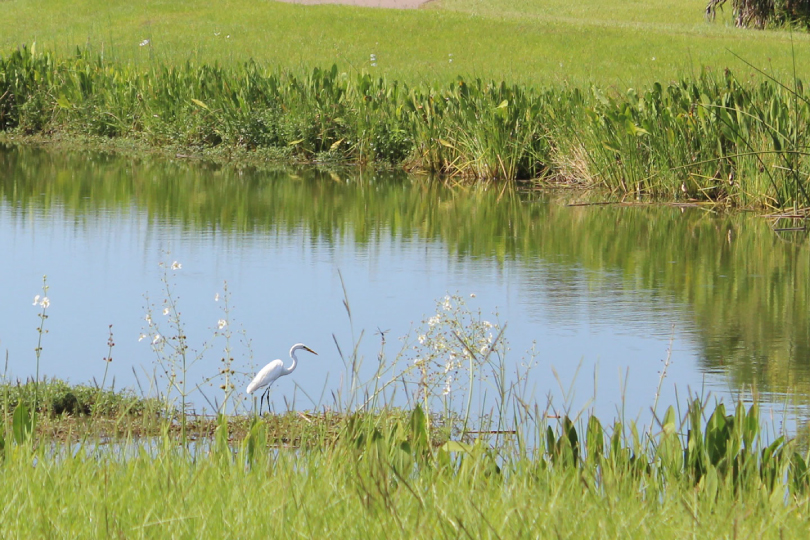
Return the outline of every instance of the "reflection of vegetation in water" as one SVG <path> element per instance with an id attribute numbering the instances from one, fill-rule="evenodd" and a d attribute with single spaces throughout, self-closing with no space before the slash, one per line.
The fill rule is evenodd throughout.
<path id="1" fill-rule="evenodd" d="M 147 160 L 123 161 L 99 155 L 57 155 L 26 148 L 0 153 L 0 197 L 8 203 L 10 214 L 59 205 L 73 215 L 86 216 L 110 207 L 143 209 L 152 220 L 167 220 L 187 227 L 241 232 L 302 229 L 315 238 L 329 243 L 349 234 L 356 243 L 372 242 L 384 235 L 441 240 L 455 256 L 521 261 L 528 294 L 552 296 L 584 279 L 595 296 L 610 298 L 625 291 L 644 291 L 655 308 L 685 306 L 693 319 L 685 322 L 699 338 L 704 369 L 711 371 L 729 370 L 736 386 L 755 383 L 761 391 L 779 391 L 810 386 L 809 352 L 810 328 L 807 305 L 810 264 L 805 238 L 783 238 L 772 232 L 764 220 L 740 214 L 717 216 L 702 210 L 665 207 L 605 207 L 571 208 L 534 195 L 486 188 L 449 189 L 438 183 L 403 176 L 381 180 L 374 175 L 321 173 L 312 170 L 256 174 L 246 171 Z M 589 303 L 597 318 L 603 316 L 597 301 Z"/>
<path id="2" fill-rule="evenodd" d="M 730 370 L 736 385 L 756 383 L 761 390 L 784 391 L 790 385 L 810 383 L 810 367 L 807 362 L 810 339 L 806 304 L 809 275 L 807 242 L 793 243 L 780 238 L 768 228 L 765 222 L 746 215 L 713 216 L 698 210 L 681 211 L 667 208 L 628 208 L 577 211 L 576 226 L 568 226 L 569 238 L 557 237 L 558 243 L 549 249 L 572 254 L 572 260 L 595 270 L 619 270 L 629 290 L 649 290 L 651 295 L 664 294 L 676 302 L 689 307 L 702 351 L 702 362 L 706 370 Z M 557 214 L 573 214 L 568 209 Z"/>

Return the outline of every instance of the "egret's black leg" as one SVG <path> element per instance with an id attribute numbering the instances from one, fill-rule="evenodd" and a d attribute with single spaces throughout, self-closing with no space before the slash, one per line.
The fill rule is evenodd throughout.
<path id="1" fill-rule="evenodd" d="M 268 405 L 268 412 L 269 410 L 269 395 L 270 387 L 268 386 L 266 390 L 262 393 L 262 400 L 266 400 Z M 260 401 L 260 417 L 261 415 L 261 399 Z"/>

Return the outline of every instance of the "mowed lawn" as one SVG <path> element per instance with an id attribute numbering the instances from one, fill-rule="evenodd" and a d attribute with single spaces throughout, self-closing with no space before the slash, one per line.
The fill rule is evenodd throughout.
<path id="1" fill-rule="evenodd" d="M 569 85 L 584 88 L 591 84 L 623 90 L 632 86 L 646 86 L 655 81 L 666 82 L 707 70 L 730 68 L 742 79 L 754 72 L 735 53 L 753 64 L 788 79 L 794 71 L 801 77 L 810 69 L 810 40 L 804 32 L 739 30 L 730 25 L 730 5 L 714 24 L 703 19 L 704 0 L 643 2 L 623 0 L 582 0 L 574 4 L 563 0 L 435 0 L 417 10 L 397 10 L 334 5 L 304 6 L 265 0 L 228 0 L 210 3 L 190 0 L 135 1 L 93 0 L 70 2 L 64 0 L 7 0 L 2 3 L 4 23 L 0 38 L 0 55 L 22 44 L 65 54 L 83 47 L 104 55 L 104 60 L 140 64 L 155 62 L 174 64 L 188 62 L 227 65 L 251 60 L 281 69 L 305 70 L 337 64 L 342 71 L 367 71 L 410 83 L 448 84 L 458 76 L 500 80 L 539 87 Z"/>

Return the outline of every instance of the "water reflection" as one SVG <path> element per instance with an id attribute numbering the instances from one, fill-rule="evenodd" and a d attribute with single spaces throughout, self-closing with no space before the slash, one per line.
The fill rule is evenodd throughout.
<path id="1" fill-rule="evenodd" d="M 217 308 L 206 304 L 228 279 L 248 339 L 260 364 L 267 360 L 264 350 L 281 357 L 293 341 L 305 341 L 317 350 L 334 349 L 330 335 L 347 331 L 338 269 L 346 280 L 359 328 L 367 328 L 366 357 L 376 355 L 370 332 L 379 325 L 400 336 L 432 311 L 433 300 L 449 292 L 475 293 L 477 305 L 506 321 L 516 363 L 536 341 L 541 371 L 536 393 L 563 401 L 563 389 L 576 377 L 572 408 L 592 398 L 596 365 L 599 387 L 593 406 L 611 416 L 622 401 L 638 411 L 650 406 L 669 340 L 676 339 L 664 397 L 674 401 L 674 387 L 733 392 L 752 386 L 765 395 L 805 403 L 810 391 L 810 322 L 807 308 L 810 262 L 805 235 L 779 236 L 764 219 L 743 214 L 718 215 L 704 209 L 667 207 L 565 206 L 566 194 L 549 197 L 537 193 L 478 188 L 449 189 L 438 183 L 401 175 L 303 170 L 255 171 L 153 159 L 124 159 L 98 154 L 61 154 L 25 148 L 0 150 L 0 246 L 4 260 L 0 336 L 16 377 L 31 374 L 34 316 L 25 311 L 43 273 L 49 274 L 55 295 L 63 294 L 61 322 L 52 317 L 50 357 L 60 356 L 45 372 L 85 380 L 102 370 L 87 361 L 106 343 L 106 325 L 114 318 L 128 343 L 140 330 L 145 291 L 159 288 L 158 262 L 166 251 L 184 262 L 184 281 L 178 285 L 189 303 L 190 326 L 210 327 Z M 132 384 L 129 365 L 150 366 L 150 352 L 131 343 L 123 348 L 127 361 L 117 367 L 119 380 Z M 317 379 L 298 379 L 301 389 L 316 394 L 339 382 L 340 373 L 320 364 Z"/>

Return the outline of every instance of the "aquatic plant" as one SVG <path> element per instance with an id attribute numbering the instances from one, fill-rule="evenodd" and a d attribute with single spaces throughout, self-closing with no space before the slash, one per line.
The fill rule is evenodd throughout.
<path id="1" fill-rule="evenodd" d="M 632 90 L 622 97 L 609 97 L 594 89 L 596 104 L 587 110 L 591 119 L 586 130 L 577 140 L 592 151 L 586 155 L 594 174 L 611 189 L 618 192 L 661 195 L 668 199 L 731 201 L 744 206 L 807 206 L 810 202 L 807 193 L 807 181 L 800 173 L 806 166 L 808 151 L 806 135 L 810 111 L 799 80 L 793 88 L 771 80 L 754 85 L 740 83 L 729 71 L 720 82 L 705 74 L 697 81 L 683 81 L 665 86 L 658 84 L 641 95 Z"/>
<path id="2" fill-rule="evenodd" d="M 80 51 L 70 59 L 20 49 L 0 60 L 0 91 L 5 95 L 0 110 L 1 128 L 25 134 L 61 132 L 78 136 L 137 139 L 157 147 L 174 147 L 177 151 L 225 156 L 236 150 L 249 153 L 266 152 L 271 159 L 386 164 L 462 178 L 490 180 L 536 179 L 601 185 L 623 194 L 728 203 L 756 207 L 808 206 L 806 179 L 808 100 L 798 77 L 789 86 L 771 77 L 757 83 L 740 81 L 729 71 L 719 78 L 710 74 L 622 94 L 593 89 L 590 94 L 563 88 L 543 90 L 491 81 L 459 79 L 448 87 L 410 86 L 383 78 L 339 72 L 336 66 L 307 73 L 272 72 L 250 61 L 237 68 L 190 64 L 169 67 L 156 64 L 144 69 L 111 65 Z"/>

